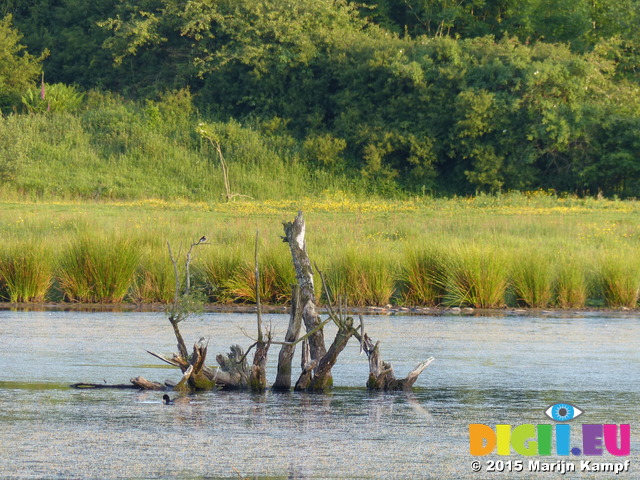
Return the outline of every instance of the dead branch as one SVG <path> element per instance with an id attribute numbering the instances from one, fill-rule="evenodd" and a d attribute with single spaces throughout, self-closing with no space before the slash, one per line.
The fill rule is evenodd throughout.
<path id="1" fill-rule="evenodd" d="M 271 388 L 276 391 L 289 391 L 291 387 L 291 367 L 297 341 L 300 332 L 302 319 L 301 312 L 299 307 L 300 291 L 298 285 L 292 286 L 292 298 L 289 324 L 282 347 L 279 354 L 276 380 Z"/>

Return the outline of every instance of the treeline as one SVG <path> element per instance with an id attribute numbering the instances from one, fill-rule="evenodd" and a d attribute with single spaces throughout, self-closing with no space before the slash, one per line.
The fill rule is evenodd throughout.
<path id="1" fill-rule="evenodd" d="M 31 105 L 38 99 L 35 87 L 41 65 L 48 83 L 76 85 L 78 90 L 104 89 L 141 102 L 188 87 L 197 108 L 197 121 L 252 124 L 267 143 L 276 143 L 282 156 L 304 162 L 310 170 L 357 179 L 379 194 L 411 193 L 462 194 L 543 188 L 588 195 L 600 193 L 625 197 L 640 195 L 640 38 L 640 5 L 632 0 L 535 0 L 515 1 L 387 0 L 366 4 L 329 0 L 219 0 L 164 0 L 128 1 L 33 0 L 17 2 L 4 1 L 0 55 L 15 61 L 0 63 L 24 74 L 24 82 L 9 84 L 7 72 L 0 72 L 0 100 L 5 111 L 25 111 L 26 80 L 31 83 Z M 224 152 L 242 149 L 227 138 Z M 28 57 L 18 45 L 25 45 L 34 57 Z"/>

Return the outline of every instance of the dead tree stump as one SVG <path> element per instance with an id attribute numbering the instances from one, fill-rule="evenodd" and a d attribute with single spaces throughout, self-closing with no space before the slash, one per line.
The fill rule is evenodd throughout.
<path id="1" fill-rule="evenodd" d="M 294 221 L 283 223 L 285 235 L 282 240 L 289 244 L 297 281 L 300 291 L 300 305 L 302 317 L 307 333 L 312 331 L 322 323 L 317 312 L 314 286 L 313 269 L 306 248 L 305 232 L 306 228 L 302 212 L 300 211 Z M 320 360 L 326 353 L 323 329 L 317 329 L 308 339 L 311 360 Z"/>
<path id="2" fill-rule="evenodd" d="M 289 391 L 291 387 L 292 362 L 295 351 L 295 343 L 298 338 L 300 332 L 302 320 L 301 309 L 299 308 L 300 290 L 296 284 L 292 290 L 292 298 L 289 325 L 285 337 L 285 342 L 282 346 L 279 355 L 276 379 L 271 388 L 275 391 Z"/>
<path id="3" fill-rule="evenodd" d="M 367 383 L 367 388 L 371 390 L 409 390 L 422 372 L 435 358 L 430 356 L 426 361 L 422 362 L 403 379 L 397 379 L 390 364 L 382 360 L 379 349 L 380 342 L 373 343 L 365 332 L 361 341 L 363 351 L 368 355 L 370 371 Z"/>

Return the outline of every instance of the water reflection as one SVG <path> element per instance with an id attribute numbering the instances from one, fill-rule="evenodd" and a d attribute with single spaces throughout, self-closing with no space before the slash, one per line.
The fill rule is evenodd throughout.
<path id="1" fill-rule="evenodd" d="M 590 423 L 628 423 L 638 426 L 640 398 L 637 320 L 630 318 L 543 318 L 374 317 L 365 319 L 372 336 L 382 341 L 382 352 L 401 376 L 431 354 L 437 358 L 410 393 L 371 393 L 362 388 L 369 369 L 356 344 L 346 349 L 336 368 L 334 378 L 337 387 L 328 395 L 298 394 L 211 392 L 185 397 L 188 401 L 163 406 L 162 393 L 112 390 L 87 391 L 67 389 L 66 385 L 77 381 L 123 383 L 136 374 L 155 380 L 179 377 L 179 372 L 155 368 L 145 349 L 169 353 L 175 342 L 163 315 L 138 313 L 4 312 L 0 314 L 0 439 L 0 478 L 238 478 L 238 474 L 253 478 L 482 478 L 471 472 L 467 430 L 469 423 L 501 424 L 549 423 L 542 411 L 551 404 L 562 400 L 579 406 Z M 252 328 L 253 316 L 212 314 L 184 324 L 184 336 L 193 341 L 201 335 L 210 336 L 210 353 L 224 352 L 231 343 L 249 344 L 237 327 Z M 269 319 L 280 332 L 286 329 L 286 316 L 271 315 Z M 573 331 L 570 341 L 559 341 L 557 331 Z M 596 474 L 577 474 L 574 478 L 605 478 Z M 638 444 L 637 428 L 632 427 L 632 446 Z M 552 475 L 538 473 L 535 478 L 557 478 Z M 632 465 L 640 460 L 632 448 Z M 275 377 L 274 365 L 270 364 L 270 381 Z M 637 469 L 626 477 L 638 478 Z"/>

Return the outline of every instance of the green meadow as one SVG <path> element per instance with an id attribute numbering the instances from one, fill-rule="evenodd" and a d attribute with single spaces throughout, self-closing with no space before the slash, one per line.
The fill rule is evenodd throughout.
<path id="1" fill-rule="evenodd" d="M 287 304 L 294 275 L 287 245 L 281 241 L 282 221 L 291 221 L 300 208 L 305 214 L 309 255 L 324 273 L 332 295 L 344 295 L 353 306 L 466 306 L 478 308 L 522 307 L 541 308 L 636 308 L 640 289 L 640 202 L 556 196 L 545 192 L 446 199 L 419 197 L 398 201 L 357 199 L 340 192 L 318 198 L 272 201 L 242 200 L 227 203 L 150 200 L 111 203 L 97 202 L 3 202 L 0 214 L 0 294 L 4 302 L 165 303 L 173 299 L 174 277 L 166 246 L 169 241 L 181 264 L 190 245 L 205 234 L 208 243 L 195 248 L 192 266 L 193 284 L 209 304 L 254 303 L 253 243 L 259 231 L 262 301 L 271 304 Z M 326 301 L 317 284 L 318 295 Z"/>

